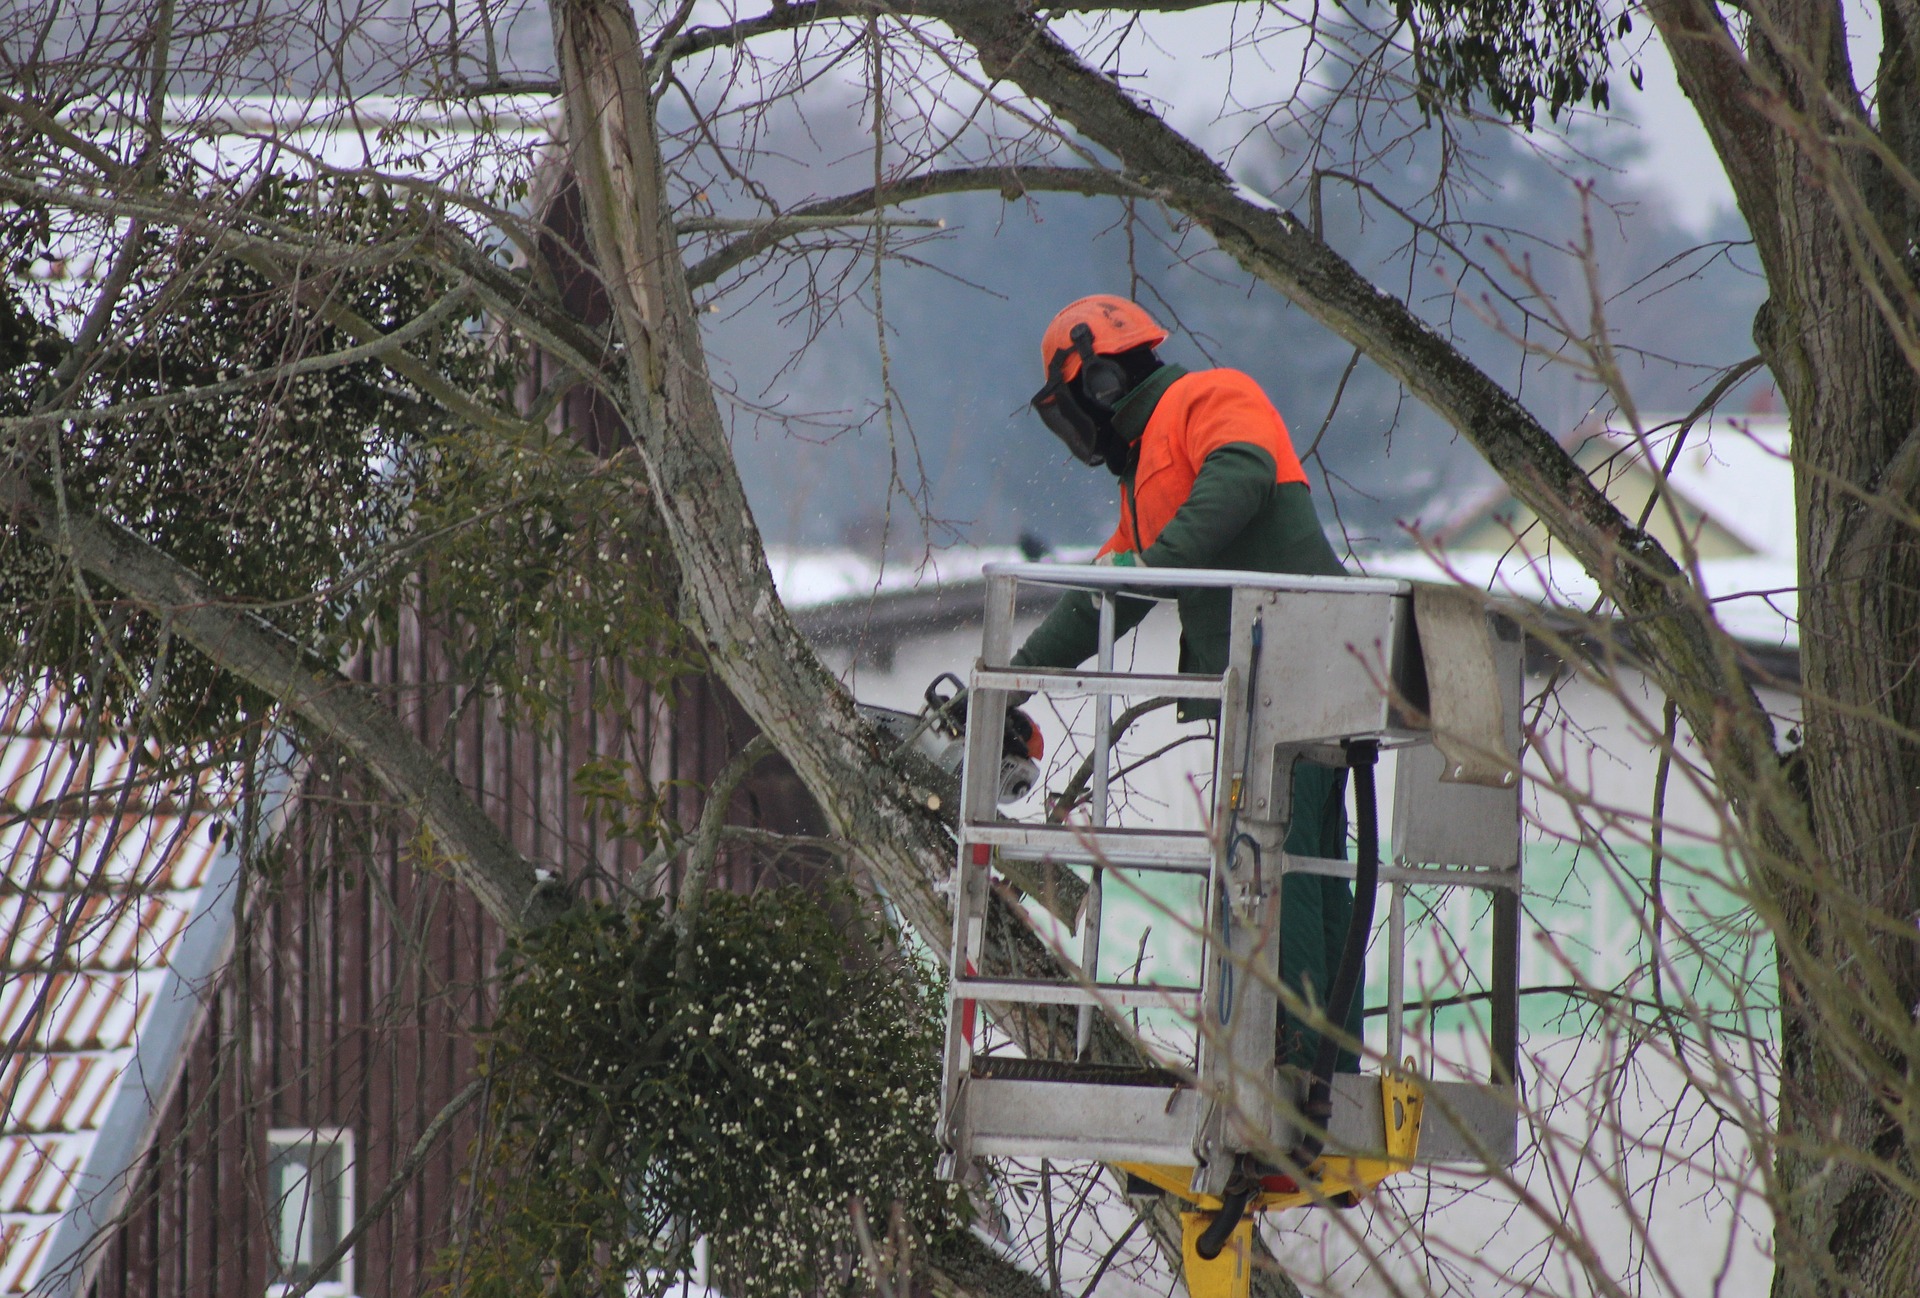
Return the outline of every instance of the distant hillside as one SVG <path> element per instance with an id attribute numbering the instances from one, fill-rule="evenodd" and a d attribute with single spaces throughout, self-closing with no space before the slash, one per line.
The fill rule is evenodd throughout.
<path id="1" fill-rule="evenodd" d="M 1191 367 L 1220 363 L 1249 371 L 1267 387 L 1304 451 L 1320 429 L 1353 350 L 1200 241 L 1173 233 L 1143 204 L 1130 236 L 1123 203 L 1043 194 L 1009 202 L 991 193 L 916 203 L 910 215 L 945 218 L 947 228 L 910 248 L 911 264 L 888 263 L 884 280 L 891 385 L 899 398 L 892 441 L 878 412 L 881 369 L 869 294 L 870 264 L 846 253 L 821 257 L 808 276 L 859 290 L 795 361 L 792 354 L 812 326 L 790 262 L 720 296 L 709 335 L 718 376 L 737 387 L 736 447 L 760 523 L 770 542 L 877 548 L 884 533 L 894 558 L 919 554 L 926 541 L 910 497 L 927 503 L 934 543 L 1011 544 L 1024 533 L 1061 546 L 1099 541 L 1112 526 L 1114 487 L 1107 474 L 1075 465 L 1025 408 L 1041 377 L 1037 338 L 1054 310 L 1078 295 L 1101 291 L 1139 294 L 1175 333 L 1163 353 Z M 1654 202 L 1596 215 L 1598 254 L 1617 340 L 1667 358 L 1724 365 L 1752 352 L 1748 335 L 1762 287 L 1721 244 L 1682 256 L 1701 242 L 1665 219 Z M 1397 520 L 1487 469 L 1437 420 L 1364 361 L 1354 370 L 1310 469 L 1325 522 L 1338 518 L 1357 547 L 1394 539 Z M 1553 428 L 1575 427 L 1600 395 L 1565 366 L 1519 365 L 1515 344 L 1473 318 L 1484 284 L 1452 292 L 1457 263 L 1436 262 L 1430 240 L 1408 256 L 1406 225 L 1372 205 L 1365 216 L 1330 183 L 1325 207 L 1326 237 L 1389 288 L 1413 286 L 1420 310 L 1453 330 Z M 1501 137 L 1488 143 L 1491 182 L 1456 210 L 1456 217 L 1541 235 L 1536 242 L 1500 237 L 1576 320 L 1588 315 L 1579 263 L 1560 250 L 1579 236 L 1581 215 L 1574 184 Z M 1685 409 L 1697 401 L 1705 370 L 1646 360 L 1628 352 L 1629 378 L 1641 409 Z M 859 143 L 847 140 L 854 163 L 807 173 L 812 193 L 834 193 L 831 171 L 859 188 Z M 1376 182 L 1411 192 L 1422 186 L 1418 156 Z M 1304 213 L 1306 203 L 1275 184 L 1275 200 Z M 1715 240 L 1745 239 L 1732 221 Z M 816 156 L 835 154 L 830 141 L 814 140 Z"/>
<path id="2" fill-rule="evenodd" d="M 1321 427 L 1353 351 L 1265 287 L 1254 285 L 1204 239 L 1172 231 L 1153 207 L 1077 197 L 977 194 L 916 203 L 906 215 L 947 220 L 945 232 L 899 231 L 884 279 L 891 384 L 898 398 L 892 437 L 880 416 L 881 366 L 872 313 L 871 261 L 858 252 L 762 258 L 717 287 L 705 290 L 714 376 L 736 396 L 730 408 L 742 470 L 766 539 L 786 545 L 852 544 L 911 558 L 931 542 L 1008 545 L 1025 533 L 1059 546 L 1096 542 L 1112 525 L 1112 481 L 1072 463 L 1025 409 L 1041 378 L 1036 340 L 1055 308 L 1088 291 L 1138 294 L 1176 331 L 1165 354 L 1190 366 L 1225 364 L 1248 370 L 1268 388 L 1304 451 Z M 1485 258 L 1489 232 L 1581 321 L 1588 315 L 1579 266 L 1564 250 L 1582 237 L 1576 179 L 1592 179 L 1626 210 L 1595 209 L 1592 224 L 1617 338 L 1659 356 L 1717 366 L 1751 354 L 1750 323 L 1764 286 L 1742 266 L 1744 231 L 1732 217 L 1703 239 L 1690 236 L 1610 170 L 1635 148 L 1633 128 L 1599 119 L 1581 127 L 1579 142 L 1598 161 L 1549 167 L 1511 135 L 1456 126 L 1448 168 L 1478 167 L 1479 177 L 1453 194 L 1445 236 Z M 1406 293 L 1429 318 L 1444 323 L 1553 429 L 1574 428 L 1598 399 L 1594 388 L 1563 369 L 1520 364 L 1515 346 L 1472 317 L 1486 285 L 1469 279 L 1456 294 L 1457 263 L 1380 201 L 1432 220 L 1424 198 L 1441 166 L 1438 134 L 1365 105 L 1331 116 L 1319 150 L 1292 128 L 1243 116 L 1209 125 L 1205 103 L 1181 103 L 1181 128 L 1232 134 L 1235 174 L 1302 217 L 1310 211 L 1303 159 L 1339 171 L 1342 151 L 1395 141 L 1362 178 L 1379 191 L 1363 214 L 1343 181 L 1323 181 L 1325 236 L 1388 291 Z M 757 218 L 767 211 L 714 156 L 713 141 L 752 159 L 753 176 L 786 209 L 872 183 L 867 91 L 853 59 L 764 117 L 738 106 L 689 131 L 669 169 L 688 213 Z M 1447 429 L 1365 362 L 1356 366 L 1310 468 L 1323 516 L 1361 545 L 1394 538 L 1397 518 L 1487 472 Z M 358 12 L 358 42 L 337 52 L 356 96 L 418 92 L 417 74 L 386 62 L 411 28 L 405 7 Z M 236 67 L 256 65 L 263 89 L 298 95 L 331 59 L 286 61 L 276 33 L 299 36 L 310 10 L 289 0 L 264 0 L 259 44 L 231 51 Z M 490 30 L 506 74 L 536 81 L 551 75 L 550 28 L 539 6 L 507 10 Z M 1705 373 L 1625 355 L 1640 409 L 1691 407 Z M 919 122 L 899 103 L 895 134 L 918 148 L 930 127 L 956 132 L 948 150 L 954 165 L 1006 156 L 1006 146 L 954 121 Z M 726 50 L 679 68 L 680 84 L 699 103 L 740 74 Z M 48 27 L 49 48 L 85 48 L 87 24 L 64 11 Z M 686 106 L 671 96 L 662 109 L 669 124 Z M 778 37 L 755 45 L 777 63 Z M 1534 140 L 1567 152 L 1545 128 Z M 1221 74 L 1202 58 L 1200 83 Z"/>

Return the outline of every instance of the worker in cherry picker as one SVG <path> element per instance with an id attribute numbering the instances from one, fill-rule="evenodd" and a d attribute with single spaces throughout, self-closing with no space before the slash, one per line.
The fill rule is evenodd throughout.
<path id="1" fill-rule="evenodd" d="M 1105 468 L 1117 479 L 1119 522 L 1094 562 L 1125 567 L 1208 568 L 1305 575 L 1346 575 L 1318 522 L 1307 478 L 1279 413 L 1253 378 L 1232 368 L 1192 371 L 1161 359 L 1156 350 L 1169 336 L 1138 303 L 1116 296 L 1094 295 L 1075 301 L 1056 314 L 1041 340 L 1046 383 L 1030 402 L 1046 426 L 1083 465 Z M 1282 980 L 1310 1004 L 1326 1004 L 1354 903 L 1350 882 L 1316 875 L 1288 873 L 1282 887 Z M 1284 845 L 1289 854 L 1345 859 L 1345 771 L 1302 761 L 1294 771 L 1291 825 Z M 1098 617 L 1092 596 L 1074 591 L 1063 598 L 1011 658 L 1015 666 L 1071 669 L 1097 652 Z M 1179 671 L 1214 674 L 1225 670 L 1229 656 L 1231 591 L 1191 589 L 1177 595 L 1181 627 Z M 1310 1067 L 1319 1037 L 1296 1016 L 1285 1014 L 1280 1033 L 1280 1059 Z M 1132 630 L 1152 607 L 1148 600 L 1117 600 L 1116 635 Z M 1362 999 L 1355 995 L 1344 1029 L 1351 1040 L 1360 1038 Z M 1339 1070 L 1357 1071 L 1357 1055 L 1342 1050 Z M 1182 720 L 1206 714 L 1185 707 Z M 1286 665 L 1269 664 L 1283 682 Z"/>

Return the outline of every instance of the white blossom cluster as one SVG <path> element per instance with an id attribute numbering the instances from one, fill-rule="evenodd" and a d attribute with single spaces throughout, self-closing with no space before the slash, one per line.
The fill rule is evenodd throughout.
<path id="1" fill-rule="evenodd" d="M 513 1121 L 539 1127 L 544 1138 L 536 1175 L 515 1182 L 528 1196 L 566 1187 L 556 1199 L 590 1232 L 625 1231 L 620 1265 L 673 1273 L 675 1241 L 699 1233 L 713 1240 L 732 1287 L 750 1297 L 805 1292 L 846 1281 L 860 1264 L 847 1204 L 902 1204 L 922 1234 L 954 1228 L 962 1208 L 956 1189 L 933 1180 L 938 1035 L 934 998 L 920 972 L 885 954 L 864 921 L 835 922 L 814 897 L 787 888 L 747 897 L 712 893 L 695 928 L 691 961 L 683 963 L 657 906 L 623 914 L 607 909 L 562 922 L 560 939 L 527 954 L 505 998 L 493 1039 L 495 1077 L 516 1095 Z M 610 1130 L 596 1174 L 609 1189 L 597 1213 L 581 1214 L 578 1159 L 594 1132 Z"/>

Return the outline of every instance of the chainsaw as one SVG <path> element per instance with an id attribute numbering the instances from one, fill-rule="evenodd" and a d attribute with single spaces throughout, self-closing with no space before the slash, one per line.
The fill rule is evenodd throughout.
<path id="1" fill-rule="evenodd" d="M 969 693 L 956 675 L 944 672 L 928 685 L 923 695 L 925 706 L 919 713 L 860 703 L 859 713 L 894 739 L 901 748 L 912 747 L 950 775 L 959 776 L 965 751 Z M 1030 793 L 1040 779 L 1039 759 L 1044 755 L 1044 740 L 1038 727 L 1024 711 L 1014 707 L 1007 710 L 995 802 L 1004 805 L 1018 800 Z"/>

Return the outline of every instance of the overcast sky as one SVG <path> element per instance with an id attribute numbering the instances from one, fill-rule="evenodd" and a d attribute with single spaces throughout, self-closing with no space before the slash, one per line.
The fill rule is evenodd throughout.
<path id="1" fill-rule="evenodd" d="M 1218 145 L 1223 132 L 1213 129 L 1223 104 L 1251 101 L 1255 81 L 1291 83 L 1299 66 L 1270 54 L 1264 65 L 1243 56 L 1226 61 L 1217 53 L 1235 37 L 1246 38 L 1247 9 L 1231 5 L 1172 15 L 1142 15 L 1137 22 L 1141 33 L 1118 62 L 1131 89 L 1156 99 L 1174 125 Z M 1735 206 L 1729 185 L 1705 133 L 1677 82 L 1663 47 L 1641 19 L 1630 38 L 1629 54 L 1644 70 L 1644 89 L 1635 91 L 1622 69 L 1613 77 L 1615 119 L 1603 128 L 1609 132 L 1633 132 L 1640 153 L 1628 172 L 1628 179 L 1666 196 L 1672 216 L 1697 234 Z M 1880 43 L 1878 5 L 1868 0 L 1845 0 L 1855 80 L 1867 82 L 1877 61 Z M 1072 20 L 1064 15 L 1057 24 L 1071 30 Z M 1285 53 L 1285 41 L 1271 43 Z"/>
<path id="2" fill-rule="evenodd" d="M 1723 170 L 1691 105 L 1680 89 L 1662 44 L 1650 39 L 1640 46 L 1637 56 L 1645 72 L 1644 89 L 1636 93 L 1622 76 L 1613 102 L 1628 118 L 1615 129 L 1637 131 L 1645 152 L 1630 173 L 1637 180 L 1667 195 L 1673 216 L 1695 233 L 1703 232 L 1717 215 L 1734 210 L 1733 196 Z M 1881 42 L 1877 5 L 1864 0 L 1846 0 L 1849 48 L 1856 82 L 1867 83 L 1876 66 Z"/>

